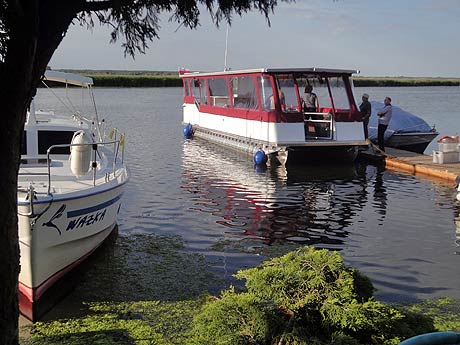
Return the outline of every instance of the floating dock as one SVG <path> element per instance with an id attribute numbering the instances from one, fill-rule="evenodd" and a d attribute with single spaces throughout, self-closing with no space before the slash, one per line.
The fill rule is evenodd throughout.
<path id="1" fill-rule="evenodd" d="M 372 162 L 383 163 L 388 170 L 401 171 L 417 175 L 421 175 L 437 179 L 441 179 L 450 182 L 456 183 L 460 178 L 460 162 L 443 164 L 435 163 L 434 164 L 432 156 L 387 147 L 385 148 L 386 152 L 382 153 L 379 149 L 371 145 L 368 149 L 359 153 L 362 158 Z"/>

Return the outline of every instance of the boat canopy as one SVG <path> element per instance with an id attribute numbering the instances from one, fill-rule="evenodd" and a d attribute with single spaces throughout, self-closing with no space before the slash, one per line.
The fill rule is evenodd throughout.
<path id="1" fill-rule="evenodd" d="M 392 117 L 387 130 L 385 133 L 385 139 L 387 139 L 394 134 L 409 133 L 422 133 L 433 132 L 433 130 L 426 121 L 419 117 L 396 106 L 392 106 Z M 372 115 L 369 122 L 369 135 L 370 139 L 376 139 L 377 135 L 378 119 L 377 112 L 383 109 L 384 105 L 382 102 L 371 101 L 372 109 Z"/>
<path id="2" fill-rule="evenodd" d="M 262 68 L 239 70 L 234 70 L 215 72 L 188 72 L 180 73 L 180 77 L 207 76 L 217 76 L 239 74 L 264 73 L 277 73 L 275 74 L 284 73 L 301 73 L 305 74 L 312 73 L 316 75 L 348 75 L 357 74 L 361 71 L 357 70 L 341 69 L 331 69 L 323 68 L 312 67 L 308 68 Z"/>
<path id="3" fill-rule="evenodd" d="M 84 87 L 88 87 L 93 85 L 93 80 L 92 78 L 79 75 L 71 73 L 62 72 L 58 71 L 46 70 L 42 80 L 48 81 L 59 82 L 61 83 L 74 85 Z"/>

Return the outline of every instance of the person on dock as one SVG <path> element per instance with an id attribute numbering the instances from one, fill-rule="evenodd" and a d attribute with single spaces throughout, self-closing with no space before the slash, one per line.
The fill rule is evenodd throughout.
<path id="1" fill-rule="evenodd" d="M 369 101 L 369 95 L 365 92 L 362 96 L 362 102 L 359 107 L 360 111 L 362 115 L 364 131 L 365 139 L 368 139 L 368 127 L 369 121 L 371 114 L 371 104 Z"/>
<path id="2" fill-rule="evenodd" d="M 306 85 L 304 91 L 304 100 L 303 98 L 304 106 L 304 111 L 307 112 L 317 112 L 319 107 L 318 98 L 316 94 L 312 92 L 314 90 L 313 89 L 312 85 Z"/>
<path id="3" fill-rule="evenodd" d="M 384 134 L 388 126 L 392 116 L 392 111 L 391 98 L 387 96 L 384 100 L 385 105 L 383 109 L 377 113 L 378 117 L 379 117 L 378 132 L 378 145 L 380 149 L 381 150 L 385 152 L 384 145 Z"/>

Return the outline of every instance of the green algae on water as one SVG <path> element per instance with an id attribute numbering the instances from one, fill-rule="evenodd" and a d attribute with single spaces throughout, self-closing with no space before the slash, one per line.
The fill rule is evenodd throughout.
<path id="1" fill-rule="evenodd" d="M 77 292 L 85 297 L 83 301 L 115 301 L 119 302 L 145 300 L 160 300 L 164 301 L 181 300 L 200 295 L 208 291 L 210 285 L 215 284 L 217 279 L 210 271 L 203 255 L 189 253 L 184 250 L 184 244 L 180 236 L 165 236 L 149 234 L 142 235 L 120 236 L 117 240 L 116 245 L 100 253 L 93 261 L 93 268 L 82 278 L 86 281 L 78 286 Z"/>
<path id="2" fill-rule="evenodd" d="M 119 236 L 114 243 L 107 243 L 89 259 L 80 280 L 75 289 L 66 299 L 72 300 L 71 307 L 65 306 L 66 302 L 56 306 L 52 312 L 53 316 L 50 320 L 36 323 L 31 326 L 30 337 L 26 340 L 22 340 L 22 344 L 182 344 L 194 312 L 201 304 L 201 296 L 206 295 L 212 285 L 219 284 L 219 280 L 212 274 L 203 256 L 185 251 L 183 240 L 180 236 L 165 236 L 153 234 L 138 234 L 140 235 Z"/>

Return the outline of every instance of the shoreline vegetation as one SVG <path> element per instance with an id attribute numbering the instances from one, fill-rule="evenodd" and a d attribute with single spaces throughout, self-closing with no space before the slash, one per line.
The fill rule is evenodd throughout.
<path id="1" fill-rule="evenodd" d="M 87 70 L 59 69 L 59 71 L 76 73 L 93 78 L 96 87 L 181 87 L 182 83 L 177 71 L 134 71 L 112 70 Z M 431 86 L 460 86 L 460 78 L 416 77 L 364 77 L 358 76 L 353 78 L 354 85 L 358 87 L 408 87 Z"/>
<path id="2" fill-rule="evenodd" d="M 128 344 L 189 345 L 235 344 L 288 345 L 310 344 L 315 345 L 396 345 L 402 340 L 418 334 L 436 331 L 460 331 L 460 301 L 447 298 L 423 301 L 406 305 L 393 305 L 379 302 L 372 296 L 375 290 L 370 280 L 354 268 L 346 265 L 338 252 L 302 247 L 283 246 L 251 249 L 263 256 L 266 260 L 256 267 L 239 271 L 235 276 L 240 283 L 230 286 L 213 273 L 213 263 L 208 263 L 202 255 L 188 252 L 182 237 L 151 234 L 139 234 L 131 236 L 118 236 L 105 243 L 87 262 L 70 297 L 70 305 L 58 305 L 40 322 L 23 326 L 21 344 L 26 345 Z M 223 244 L 227 247 L 240 248 L 241 242 Z"/>

